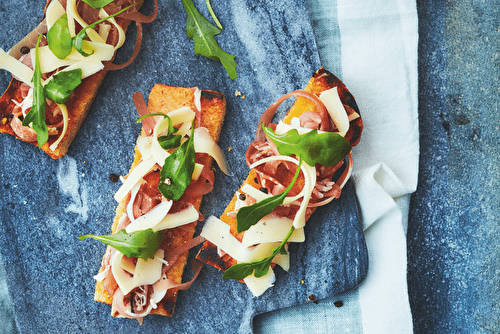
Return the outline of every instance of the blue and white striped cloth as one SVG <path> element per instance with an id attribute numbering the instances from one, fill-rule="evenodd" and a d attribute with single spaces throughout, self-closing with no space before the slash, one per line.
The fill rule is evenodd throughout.
<path id="1" fill-rule="evenodd" d="M 411 0 L 308 0 L 309 9 L 323 66 L 340 77 L 355 97 L 363 116 L 364 128 L 362 141 L 354 151 L 356 191 L 361 208 L 370 261 L 367 278 L 356 291 L 322 301 L 318 305 L 310 304 L 260 315 L 254 321 L 255 333 L 413 333 L 412 318 L 408 298 L 406 278 L 406 229 L 410 194 L 416 190 L 418 173 L 419 140 L 418 129 L 418 86 L 417 63 L 418 28 L 416 2 Z M 342 308 L 334 302 L 342 300 Z"/>

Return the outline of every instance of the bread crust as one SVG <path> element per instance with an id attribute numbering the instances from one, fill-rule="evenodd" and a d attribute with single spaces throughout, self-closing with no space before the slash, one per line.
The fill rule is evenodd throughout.
<path id="1" fill-rule="evenodd" d="M 158 112 L 165 113 L 177 109 L 181 107 L 188 106 L 195 110 L 194 99 L 194 90 L 188 88 L 167 86 L 167 85 L 158 84 L 153 87 L 149 97 L 148 108 L 149 112 L 154 113 Z M 200 125 L 208 129 L 213 139 L 217 142 L 219 139 L 225 115 L 226 101 L 224 95 L 213 91 L 206 90 L 202 90 L 200 101 L 201 102 Z M 193 238 L 197 222 L 195 222 L 169 230 L 168 239 L 168 246 L 173 249 L 185 243 Z M 170 289 L 164 298 L 151 313 L 167 316 L 172 316 L 174 310 L 178 292 L 178 289 Z M 188 254 L 183 254 L 168 272 L 167 278 L 178 284 L 182 283 L 182 277 L 188 258 Z M 94 297 L 96 301 L 102 302 L 110 305 L 112 302 L 112 298 L 105 289 L 102 282 L 97 282 Z M 120 219 L 125 211 L 125 206 L 128 198 L 124 198 L 118 205 L 116 209 L 116 213 L 111 230 L 114 233 Z M 131 166 L 129 173 L 138 165 L 141 159 L 141 155 L 136 145 L 135 149 L 134 160 Z M 202 202 L 202 196 L 190 198 L 187 200 L 199 210 Z M 199 161 L 205 165 L 210 165 L 213 159 L 208 155 L 204 154 Z M 101 266 L 100 272 L 104 270 Z M 118 314 L 111 314 L 115 316 Z"/>

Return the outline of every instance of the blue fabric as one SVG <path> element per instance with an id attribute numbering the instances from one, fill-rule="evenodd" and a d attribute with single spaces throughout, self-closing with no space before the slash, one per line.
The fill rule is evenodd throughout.
<path id="1" fill-rule="evenodd" d="M 316 303 L 311 303 L 279 310 L 258 315 L 254 319 L 254 334 L 275 333 L 328 333 L 337 334 L 352 333 L 354 334 L 363 332 L 361 320 L 361 311 L 359 307 L 359 303 L 357 290 L 348 293 L 326 298 Z"/>
<path id="2" fill-rule="evenodd" d="M 328 69 L 342 80 L 341 51 L 341 47 L 340 32 L 337 17 L 337 7 L 336 0 L 329 1 L 321 0 L 308 0 L 307 2 L 309 11 L 318 49 L 318 51 L 322 66 Z"/>

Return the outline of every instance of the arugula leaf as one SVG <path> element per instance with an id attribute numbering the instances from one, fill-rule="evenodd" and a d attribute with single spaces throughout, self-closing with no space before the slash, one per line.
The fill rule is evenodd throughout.
<path id="1" fill-rule="evenodd" d="M 179 130 L 177 128 L 173 127 L 171 119 L 169 116 L 163 113 L 149 113 L 140 117 L 137 121 L 137 124 L 147 117 L 156 116 L 162 116 L 168 119 L 168 128 L 167 135 L 162 136 L 158 137 L 158 141 L 161 147 L 166 150 L 179 147 L 181 143 L 182 135 L 178 134 L 173 134 Z"/>
<path id="2" fill-rule="evenodd" d="M 262 122 L 262 127 L 265 133 L 268 137 L 276 146 L 280 154 L 289 156 L 293 154 L 301 157 L 309 166 L 314 166 L 318 163 L 325 166 L 332 166 L 343 159 L 352 149 L 350 143 L 343 137 L 337 133 L 327 132 L 319 134 L 316 129 L 301 135 L 294 129 L 290 130 L 284 134 L 280 135 L 276 134 L 271 128 L 267 127 Z"/>
<path id="3" fill-rule="evenodd" d="M 281 193 L 257 202 L 252 204 L 248 206 L 242 207 L 238 210 L 236 217 L 237 221 L 237 232 L 240 233 L 247 230 L 252 226 L 256 224 L 260 219 L 269 214 L 277 207 L 282 204 L 285 198 L 295 183 L 299 175 L 302 162 L 302 159 L 299 159 L 299 164 L 296 171 L 294 176 L 291 182 L 285 190 Z"/>
<path id="4" fill-rule="evenodd" d="M 67 18 L 67 14 L 65 13 L 56 21 L 50 29 L 47 34 L 47 40 L 49 48 L 56 57 L 63 59 L 71 53 L 72 49 L 72 38 L 69 30 Z"/>
<path id="5" fill-rule="evenodd" d="M 114 248 L 128 257 L 136 257 L 145 260 L 149 258 L 154 258 L 155 253 L 160 247 L 164 238 L 164 234 L 160 231 L 153 231 L 153 229 L 149 229 L 127 233 L 124 229 L 110 235 L 95 235 L 87 234 L 77 238 L 81 241 L 87 238 L 92 238 L 100 241 Z"/>
<path id="6" fill-rule="evenodd" d="M 221 33 L 221 29 L 215 26 L 211 23 L 201 14 L 198 11 L 191 0 L 182 0 L 182 2 L 186 12 L 186 33 L 189 38 L 194 40 L 195 54 L 206 57 L 212 60 L 220 61 L 231 79 L 235 79 L 237 76 L 236 68 L 237 64 L 234 60 L 234 56 L 229 54 L 222 50 L 215 39 L 215 36 Z"/>
<path id="7" fill-rule="evenodd" d="M 271 263 L 275 256 L 279 254 L 287 254 L 285 247 L 286 242 L 288 241 L 292 234 L 295 228 L 292 226 L 287 235 L 280 245 L 277 248 L 273 249 L 271 255 L 263 259 L 253 261 L 245 263 L 239 263 L 228 268 L 224 273 L 222 277 L 224 279 L 230 279 L 241 280 L 248 276 L 253 275 L 258 278 L 266 275 L 271 265 Z"/>
<path id="8" fill-rule="evenodd" d="M 178 134 L 177 135 L 173 134 L 172 134 L 167 135 L 158 137 L 158 141 L 161 147 L 166 150 L 179 147 L 181 144 L 182 135 Z"/>
<path id="9" fill-rule="evenodd" d="M 114 1 L 115 0 L 81 0 L 84 2 L 88 4 L 93 8 L 95 9 L 99 9 L 105 6 Z"/>
<path id="10" fill-rule="evenodd" d="M 80 68 L 68 71 L 64 71 L 58 72 L 48 84 L 44 86 L 44 92 L 46 97 L 52 101 L 60 104 L 64 104 L 72 94 L 75 88 L 81 84 L 82 71 Z"/>
<path id="11" fill-rule="evenodd" d="M 165 116 L 163 117 L 167 116 L 167 117 L 169 116 L 163 113 L 158 112 L 156 113 L 149 113 L 141 116 L 136 122 L 139 123 L 143 120 L 148 117 L 159 116 Z"/>
<path id="12" fill-rule="evenodd" d="M 40 62 L 38 54 L 39 48 L 39 44 L 43 34 L 39 34 L 35 50 L 35 57 L 34 72 L 32 80 L 33 84 L 33 106 L 23 120 L 22 125 L 27 126 L 31 125 L 37 134 L 37 142 L 39 149 L 47 142 L 49 137 L 48 130 L 45 120 L 45 99 L 43 87 L 41 79 L 42 77 Z"/>
<path id="13" fill-rule="evenodd" d="M 165 198 L 175 201 L 179 199 L 190 184 L 195 165 L 194 134 L 194 120 L 192 121 L 191 133 L 188 139 L 170 155 L 166 158 L 160 173 L 160 183 L 158 187 L 159 190 Z"/>

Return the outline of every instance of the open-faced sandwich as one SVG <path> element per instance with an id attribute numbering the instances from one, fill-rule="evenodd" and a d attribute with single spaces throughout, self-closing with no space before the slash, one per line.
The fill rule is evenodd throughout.
<path id="1" fill-rule="evenodd" d="M 157 4 L 155 0 L 155 12 L 147 17 L 137 11 L 144 0 L 48 0 L 44 13 L 44 18 L 39 26 L 8 51 L 0 50 L 0 68 L 10 71 L 13 77 L 8 87 L 0 99 L 0 132 L 10 134 L 24 141 L 37 145 L 54 159 L 64 156 L 85 118 L 107 71 L 122 68 L 130 64 L 138 53 L 142 38 L 141 23 L 150 22 L 155 19 L 157 12 Z M 136 46 L 130 59 L 122 65 L 116 65 L 112 63 L 117 50 L 124 44 L 126 28 L 133 19 L 137 25 Z"/>
<path id="2" fill-rule="evenodd" d="M 246 161 L 251 170 L 247 178 L 226 208 L 220 219 L 212 216 L 205 222 L 201 235 L 207 239 L 196 258 L 224 271 L 223 278 L 244 281 L 255 296 L 259 296 L 274 284 L 275 277 L 273 268 L 276 263 L 285 270 L 289 270 L 288 243 L 305 241 L 304 226 L 316 207 L 327 204 L 340 196 L 342 188 L 350 176 L 353 164 L 351 148 L 359 142 L 363 126 L 356 102 L 343 83 L 331 73 L 321 68 L 312 77 L 305 89 L 292 92 L 279 99 L 264 112 L 258 123 L 255 141 L 251 143 L 246 153 Z M 272 123 L 273 116 L 282 102 L 292 96 L 297 98 L 284 119 L 277 123 Z"/>
<path id="3" fill-rule="evenodd" d="M 200 237 L 193 238 L 197 221 L 204 219 L 199 210 L 203 195 L 212 190 L 214 178 L 211 161 L 216 161 L 223 172 L 228 172 L 223 154 L 217 143 L 225 114 L 226 101 L 224 95 L 213 91 L 156 85 L 150 93 L 147 107 L 140 93 L 135 93 L 133 98 L 143 125 L 135 150 L 135 158 L 129 173 L 123 180 L 123 184 L 115 194 L 118 204 L 111 235 L 103 236 L 87 235 L 79 238 L 92 237 L 108 244 L 99 272 L 96 276 L 95 300 L 112 305 L 112 316 L 135 318 L 140 320 L 149 313 L 171 316 L 174 310 L 178 290 L 188 288 L 192 281 L 181 283 L 189 249 L 200 244 L 204 239 Z M 194 279 L 202 266 L 201 262 L 193 261 Z"/>

